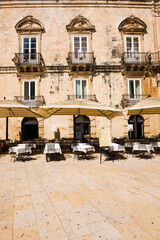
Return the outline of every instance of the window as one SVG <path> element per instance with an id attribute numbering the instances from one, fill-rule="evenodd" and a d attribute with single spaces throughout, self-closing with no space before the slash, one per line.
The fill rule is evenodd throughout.
<path id="1" fill-rule="evenodd" d="M 14 61 L 16 65 L 22 64 L 31 65 L 44 65 L 44 62 L 41 53 L 41 45 L 42 35 L 45 31 L 45 30 L 41 22 L 33 17 L 33 16 L 30 15 L 25 17 L 18 22 L 15 27 L 19 37 L 19 49 L 17 53 L 15 53 L 15 58 L 12 60 Z M 22 70 L 26 71 L 27 67 Z M 41 68 L 36 70 L 41 70 Z"/>
<path id="2" fill-rule="evenodd" d="M 147 32 L 147 26 L 142 20 L 137 17 L 133 15 L 131 15 L 123 20 L 120 24 L 118 28 L 121 33 L 122 39 L 122 46 L 124 54 L 123 55 L 123 61 L 128 62 L 140 62 L 144 59 L 141 58 L 144 57 L 141 52 L 141 49 L 143 53 L 144 45 L 144 34 L 148 33 Z"/>
<path id="3" fill-rule="evenodd" d="M 140 79 L 129 79 L 128 82 L 129 98 L 132 99 L 141 99 L 141 83 Z"/>
<path id="4" fill-rule="evenodd" d="M 92 50 L 92 33 L 96 31 L 94 26 L 90 23 L 90 21 L 83 16 L 82 15 L 78 15 L 78 16 L 71 20 L 71 21 L 66 27 L 67 31 L 69 32 L 71 41 L 70 46 L 68 57 L 68 64 L 84 64 L 93 63 L 94 60 L 95 62 L 94 56 Z"/>
<path id="5" fill-rule="evenodd" d="M 84 99 L 88 98 L 88 91 L 87 80 L 75 80 L 75 95 L 76 99 L 80 99 L 78 98 Z"/>
<path id="6" fill-rule="evenodd" d="M 89 62 L 88 44 L 88 36 L 72 36 L 72 40 L 73 52 L 73 59 L 74 63 L 85 62 Z"/>
<path id="7" fill-rule="evenodd" d="M 36 91 L 34 90 L 36 90 L 35 87 L 35 81 L 24 81 L 24 101 L 29 100 L 35 100 Z"/>
<path id="8" fill-rule="evenodd" d="M 141 53 L 140 46 L 140 36 L 134 36 L 126 35 L 125 38 L 125 48 L 126 56 L 126 60 L 131 62 L 134 61 L 139 61 L 141 60 L 141 56 L 140 51 Z"/>
<path id="9" fill-rule="evenodd" d="M 22 43 L 23 63 L 37 63 L 38 59 L 38 56 L 37 52 L 38 48 L 38 44 L 37 37 L 35 36 L 23 36 L 22 41 Z"/>

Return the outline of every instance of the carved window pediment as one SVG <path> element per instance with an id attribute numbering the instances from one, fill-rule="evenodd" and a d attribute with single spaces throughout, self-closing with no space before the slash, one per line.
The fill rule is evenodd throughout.
<path id="1" fill-rule="evenodd" d="M 129 17 L 125 19 L 120 23 L 119 28 L 118 28 L 120 32 L 127 33 L 135 33 L 133 32 L 140 33 L 146 33 L 147 26 L 143 21 L 136 17 L 132 15 L 132 16 Z"/>
<path id="2" fill-rule="evenodd" d="M 15 27 L 17 32 L 23 33 L 24 32 L 29 33 L 27 32 L 31 33 L 29 32 L 36 33 L 44 33 L 45 31 L 45 30 L 41 22 L 38 20 L 34 18 L 32 17 L 34 16 L 27 16 L 25 17 L 17 23 Z"/>
<path id="3" fill-rule="evenodd" d="M 95 32 L 95 26 L 92 25 L 89 20 L 82 16 L 83 15 L 79 15 L 71 21 L 70 24 L 69 23 L 66 27 L 68 32 Z"/>

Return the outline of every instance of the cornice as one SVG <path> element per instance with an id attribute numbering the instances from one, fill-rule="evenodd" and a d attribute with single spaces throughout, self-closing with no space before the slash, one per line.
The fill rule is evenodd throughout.
<path id="1" fill-rule="evenodd" d="M 100 1 L 94 0 L 79 0 L 81 1 L 73 0 L 25 0 L 17 0 L 15 1 L 11 0 L 9 1 L 5 0 L 1 0 L 0 3 L 0 9 L 5 8 L 45 8 L 61 8 L 59 7 L 66 8 L 80 8 L 93 7 L 108 8 L 112 7 L 117 8 L 152 8 L 155 3 L 154 1 L 150 0 L 145 0 L 147 1 L 141 0 L 134 0 L 136 1 L 130 0 L 127 1 L 123 0 L 111 0 L 113 1 L 107 0 L 98 0 Z"/>
<path id="2" fill-rule="evenodd" d="M 158 4 L 154 9 L 153 11 L 156 17 L 160 17 L 160 4 Z"/>
<path id="3" fill-rule="evenodd" d="M 12 74 L 17 73 L 17 68 L 14 66 L 0 66 L 0 74 Z"/>
<path id="4" fill-rule="evenodd" d="M 110 72 L 121 72 L 122 68 L 123 69 L 121 64 L 113 65 L 109 65 L 105 64 L 107 65 L 96 65 L 95 68 L 95 72 L 99 73 Z"/>
<path id="5" fill-rule="evenodd" d="M 96 73 L 111 72 L 119 72 L 123 69 L 122 68 L 121 64 L 113 65 L 105 64 L 107 65 L 96 65 L 95 67 L 95 71 Z M 44 74 L 51 73 L 70 73 L 70 69 L 68 65 L 54 65 L 50 66 L 45 66 L 45 69 Z M 1 66 L 0 69 L 0 74 L 19 74 L 16 67 L 12 66 Z M 28 73 L 34 75 L 34 71 L 33 73 Z"/>

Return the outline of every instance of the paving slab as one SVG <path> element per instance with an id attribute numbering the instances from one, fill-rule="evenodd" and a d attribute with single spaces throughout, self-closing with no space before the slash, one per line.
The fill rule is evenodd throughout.
<path id="1" fill-rule="evenodd" d="M 157 154 L 151 159 L 146 160 L 137 158 L 129 154 L 125 154 L 126 160 L 104 161 L 101 165 L 99 159 L 100 155 L 95 153 L 92 160 L 83 159 L 83 161 L 73 160 L 73 154 L 65 154 L 65 160 L 61 161 L 54 161 L 46 162 L 44 154 L 34 155 L 34 160 L 23 162 L 11 162 L 8 154 L 0 154 L 0 240 L 86 240 L 160 240 L 160 158 Z"/>

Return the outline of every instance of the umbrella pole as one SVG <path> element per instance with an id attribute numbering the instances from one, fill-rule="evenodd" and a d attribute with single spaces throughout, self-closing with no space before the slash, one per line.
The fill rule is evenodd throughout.
<path id="1" fill-rule="evenodd" d="M 6 117 L 6 140 L 8 140 L 8 117 Z"/>
<path id="2" fill-rule="evenodd" d="M 73 130 L 74 138 L 74 142 L 77 142 L 75 140 L 76 136 L 74 135 L 76 135 L 75 130 L 75 115 L 73 115 Z"/>
<path id="3" fill-rule="evenodd" d="M 137 115 L 135 115 L 135 137 L 137 140 L 138 134 L 138 133 L 137 130 L 138 132 L 137 125 Z"/>

